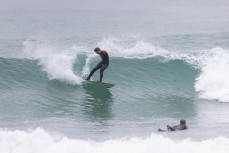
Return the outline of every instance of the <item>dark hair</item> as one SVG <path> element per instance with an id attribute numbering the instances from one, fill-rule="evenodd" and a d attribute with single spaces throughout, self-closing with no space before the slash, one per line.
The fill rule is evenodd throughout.
<path id="1" fill-rule="evenodd" d="M 97 47 L 93 50 L 96 52 L 102 50 L 98 47 Z"/>
<path id="2" fill-rule="evenodd" d="M 180 123 L 181 125 L 185 125 L 186 124 L 186 120 L 182 119 L 181 118 Z"/>

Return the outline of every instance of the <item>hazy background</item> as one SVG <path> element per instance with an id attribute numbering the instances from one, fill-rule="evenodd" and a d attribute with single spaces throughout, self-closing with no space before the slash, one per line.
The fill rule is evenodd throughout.
<path id="1" fill-rule="evenodd" d="M 203 14 L 207 13 L 205 9 L 211 8 L 213 9 L 211 13 L 212 14 L 218 14 L 219 12 L 224 13 L 228 13 L 228 11 L 229 1 L 227 0 L 189 0 L 191 1 L 185 0 L 172 0 L 174 1 L 168 0 L 143 0 L 139 1 L 135 0 L 38 0 L 40 1 L 34 0 L 0 0 L 1 5 L 0 6 L 1 10 L 16 9 L 99 9 L 103 10 L 108 9 L 148 9 L 163 8 L 163 6 L 169 6 L 173 9 L 179 12 L 181 9 L 183 13 L 189 11 L 188 8 L 195 8 L 195 6 L 197 10 L 192 10 L 192 12 L 195 11 L 199 12 L 201 8 L 203 12 Z M 208 13 L 210 13 L 210 10 L 208 10 Z"/>

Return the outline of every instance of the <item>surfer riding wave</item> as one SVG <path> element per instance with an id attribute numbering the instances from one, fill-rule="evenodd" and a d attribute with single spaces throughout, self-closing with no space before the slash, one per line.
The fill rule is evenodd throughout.
<path id="1" fill-rule="evenodd" d="M 102 82 L 103 76 L 103 71 L 108 67 L 109 63 L 109 57 L 107 52 L 102 50 L 101 49 L 97 47 L 97 48 L 94 49 L 94 52 L 100 55 L 101 59 L 102 59 L 92 70 L 89 75 L 86 79 L 86 80 L 90 80 L 91 77 L 94 73 L 95 72 L 99 69 L 100 69 L 100 77 L 99 82 Z"/>

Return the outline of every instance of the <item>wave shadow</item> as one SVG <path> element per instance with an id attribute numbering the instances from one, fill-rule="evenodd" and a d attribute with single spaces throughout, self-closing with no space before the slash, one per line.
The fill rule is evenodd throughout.
<path id="1" fill-rule="evenodd" d="M 110 91 L 106 88 L 104 88 L 93 86 L 83 86 L 83 87 L 85 90 L 85 98 L 83 102 L 83 107 L 84 112 L 88 118 L 94 122 L 95 121 L 101 122 L 110 119 L 112 116 L 112 111 L 111 107 L 113 102 L 113 96 Z"/>

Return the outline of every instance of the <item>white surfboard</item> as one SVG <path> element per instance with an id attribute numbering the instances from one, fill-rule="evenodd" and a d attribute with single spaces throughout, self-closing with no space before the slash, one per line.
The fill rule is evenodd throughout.
<path id="1" fill-rule="evenodd" d="M 99 82 L 86 80 L 86 81 L 83 82 L 84 85 L 89 86 L 96 86 L 101 87 L 110 88 L 115 86 L 115 84 L 109 83 Z"/>

